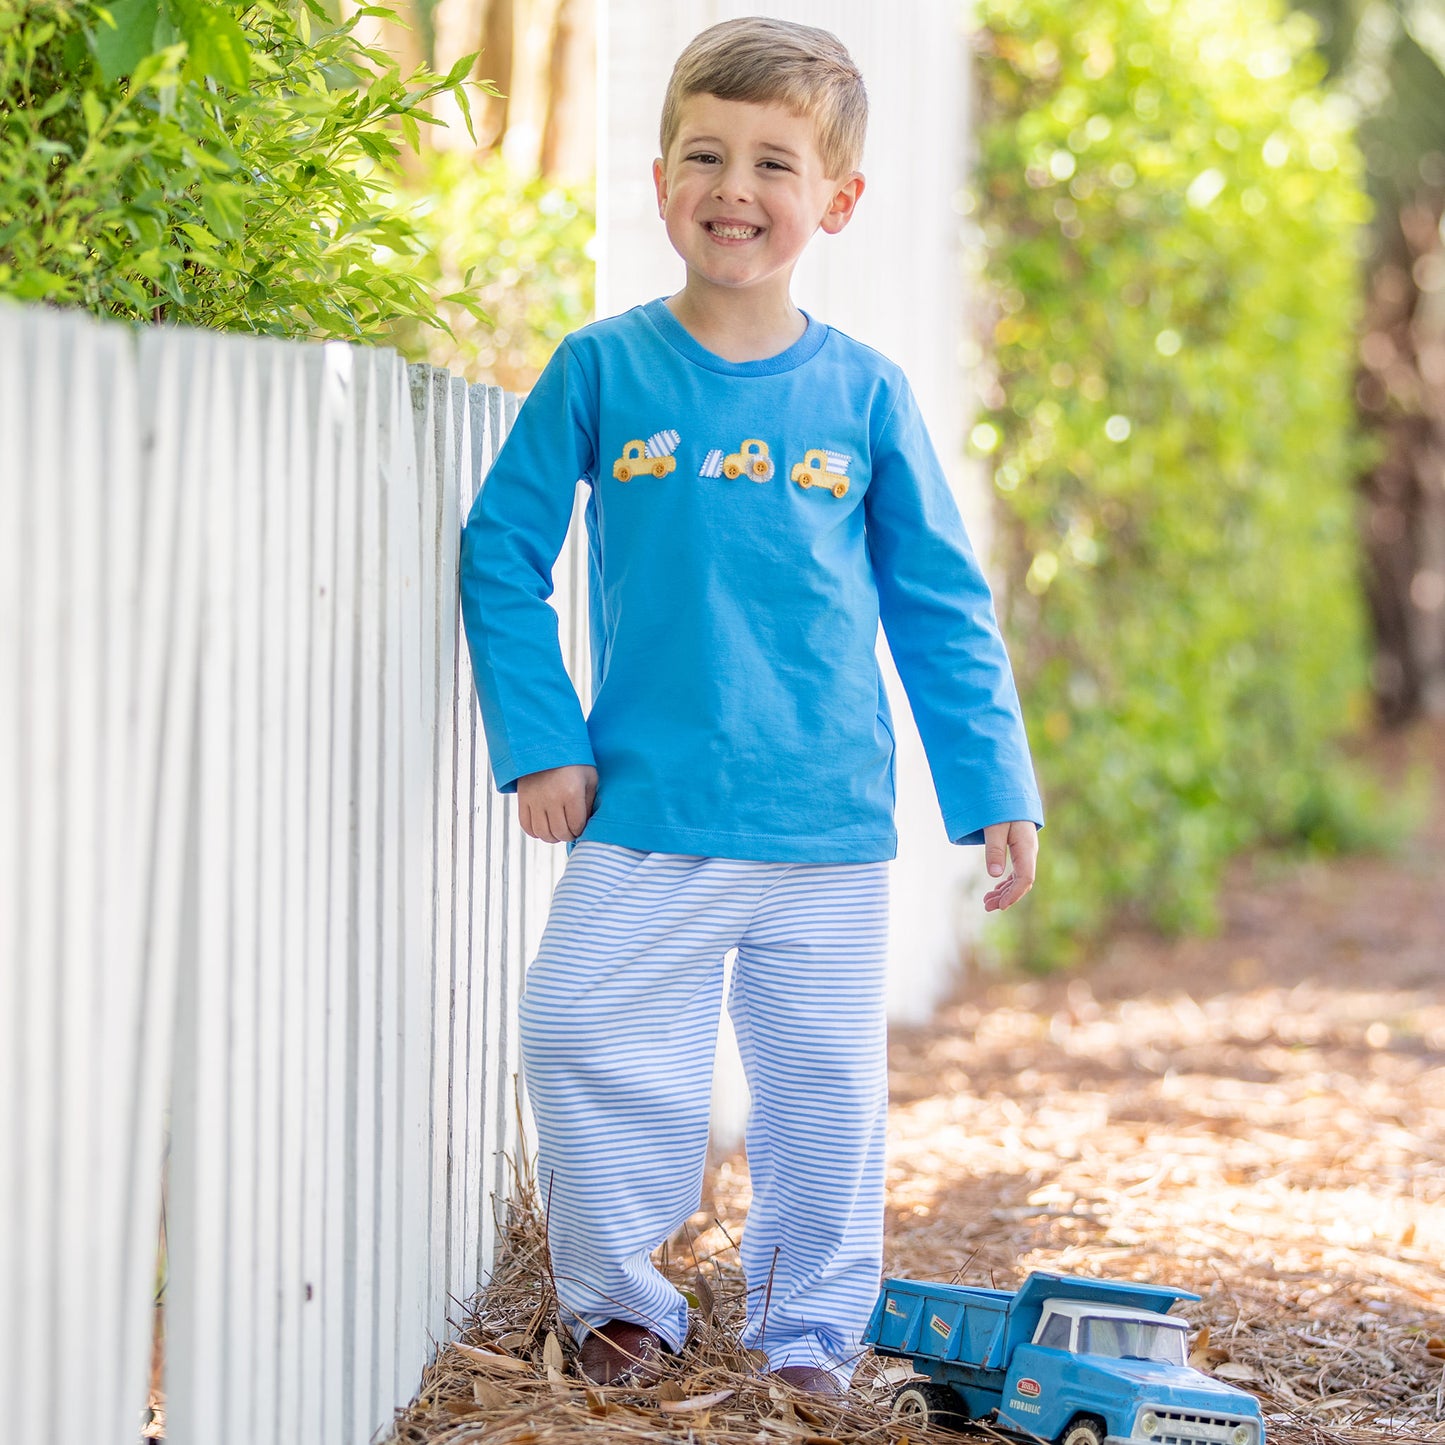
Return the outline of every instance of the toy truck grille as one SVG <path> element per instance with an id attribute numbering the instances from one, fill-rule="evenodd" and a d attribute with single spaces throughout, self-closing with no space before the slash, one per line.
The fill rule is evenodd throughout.
<path id="1" fill-rule="evenodd" d="M 1140 1420 L 1153 1416 L 1154 1426 L 1152 1432 L 1146 1434 L 1141 1430 L 1132 1438 L 1149 1441 L 1151 1445 L 1233 1445 L 1236 1430 L 1251 1423 L 1237 1417 L 1149 1407 Z M 1251 1439 L 1257 1438 L 1251 1427 Z"/>

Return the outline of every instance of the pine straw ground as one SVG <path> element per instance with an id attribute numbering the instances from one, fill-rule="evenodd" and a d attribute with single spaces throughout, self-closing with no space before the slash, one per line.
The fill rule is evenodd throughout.
<path id="1" fill-rule="evenodd" d="M 887 1273 L 1011 1287 L 1032 1267 L 1185 1286 L 1204 1298 L 1179 1310 L 1194 1325 L 1193 1362 L 1260 1395 L 1273 1445 L 1445 1440 L 1445 829 L 1445 805 L 1422 835 L 1393 859 L 1292 863 L 1258 857 L 1235 872 L 1218 938 L 1167 942 L 1141 934 L 1114 938 L 1085 972 L 1042 982 L 971 980 L 929 1026 L 893 1033 Z M 601 1441 L 758 1445 L 902 1442 L 909 1431 L 887 1417 L 893 1379 L 868 1358 L 845 1404 L 820 1403 L 767 1384 L 734 1342 L 743 1293 L 735 1246 L 748 1198 L 745 1161 L 729 1157 L 711 1170 L 708 1205 L 666 1249 L 666 1266 L 708 1315 L 662 1387 L 640 1392 L 591 1389 L 576 1379 L 555 1331 L 540 1212 L 530 1191 L 512 1211 L 497 1276 L 461 1322 L 463 1344 L 445 1344 L 391 1437 L 396 1445 L 595 1445 Z M 1430 760 L 1437 796 L 1445 803 L 1445 728 L 1413 739 Z M 1002 1438 L 980 1426 L 971 1438 Z"/>

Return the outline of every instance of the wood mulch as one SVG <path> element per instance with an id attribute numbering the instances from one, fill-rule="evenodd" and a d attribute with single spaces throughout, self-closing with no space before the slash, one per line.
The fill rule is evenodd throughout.
<path id="1" fill-rule="evenodd" d="M 1398 770 L 1413 756 L 1438 800 L 1428 826 L 1391 858 L 1294 861 L 1263 855 L 1239 864 L 1230 881 L 1218 937 L 1169 941 L 1141 933 L 1114 937 L 1080 973 L 1043 981 L 971 979 L 927 1027 L 894 1030 L 892 1049 L 887 1273 L 1010 1287 L 1032 1268 L 1181 1285 L 1203 1298 L 1178 1310 L 1194 1324 L 1193 1363 L 1260 1395 L 1272 1445 L 1360 1445 L 1445 1440 L 1445 725 L 1381 745 L 1380 766 Z M 894 1379 L 867 1359 L 846 1402 L 832 1406 L 767 1384 L 735 1343 L 743 1290 L 734 1247 L 748 1204 L 745 1161 L 729 1157 L 712 1169 L 707 1208 L 669 1245 L 667 1266 L 710 1316 L 661 1387 L 642 1392 L 591 1389 L 575 1378 L 555 1330 L 539 1210 L 528 1194 L 513 1212 L 497 1277 L 461 1323 L 463 1344 L 445 1344 L 390 1438 L 398 1445 L 568 1445 L 607 1440 L 822 1445 L 961 1437 L 902 1427 L 886 1414 Z"/>

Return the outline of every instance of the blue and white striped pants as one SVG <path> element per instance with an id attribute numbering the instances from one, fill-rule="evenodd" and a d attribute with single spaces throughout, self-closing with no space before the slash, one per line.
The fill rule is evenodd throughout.
<path id="1" fill-rule="evenodd" d="M 568 859 L 520 1005 L 524 1075 L 538 1127 L 538 1184 L 548 1203 L 551 1258 L 565 1317 L 577 1333 L 618 1317 L 649 1326 L 676 1348 L 687 1333 L 687 1302 L 651 1263 L 651 1252 L 699 1207 L 708 1131 L 712 1071 L 727 951 L 737 948 L 729 1006 L 752 1098 L 746 1141 L 753 1196 L 740 1250 L 749 1292 L 744 1344 L 766 1351 L 771 1367 L 818 1363 L 847 1379 L 880 1282 L 887 1089 L 884 1002 L 888 865 L 763 863 L 639 851 L 583 841 Z"/>

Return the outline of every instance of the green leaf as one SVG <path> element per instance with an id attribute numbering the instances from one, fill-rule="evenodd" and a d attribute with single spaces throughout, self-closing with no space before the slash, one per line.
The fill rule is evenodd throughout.
<path id="1" fill-rule="evenodd" d="M 142 58 L 151 53 L 160 9 L 160 0 L 110 0 L 106 7 L 97 11 L 101 21 L 93 35 L 93 47 L 101 73 L 108 82 L 113 82 L 122 76 L 129 75 Z"/>
<path id="2" fill-rule="evenodd" d="M 248 44 L 239 24 L 225 5 L 203 0 L 169 0 L 174 18 L 188 46 L 191 60 L 200 74 L 241 91 L 249 84 L 251 71 Z"/>
<path id="3" fill-rule="evenodd" d="M 20 276 L 11 293 L 20 299 L 38 301 L 61 297 L 69 294 L 73 284 L 70 278 L 42 269 L 30 269 Z"/>
<path id="4" fill-rule="evenodd" d="M 233 241 L 241 239 L 244 233 L 244 196 L 240 187 L 222 182 L 206 186 L 201 193 L 202 212 L 211 228 L 220 237 Z"/>
<path id="5" fill-rule="evenodd" d="M 92 140 L 103 125 L 105 118 L 105 109 L 94 91 L 87 89 L 81 95 L 81 107 L 86 122 L 87 140 Z"/>
<path id="6" fill-rule="evenodd" d="M 478 50 L 457 60 L 451 68 L 442 84 L 444 88 L 452 88 L 468 76 L 480 53 Z"/>

